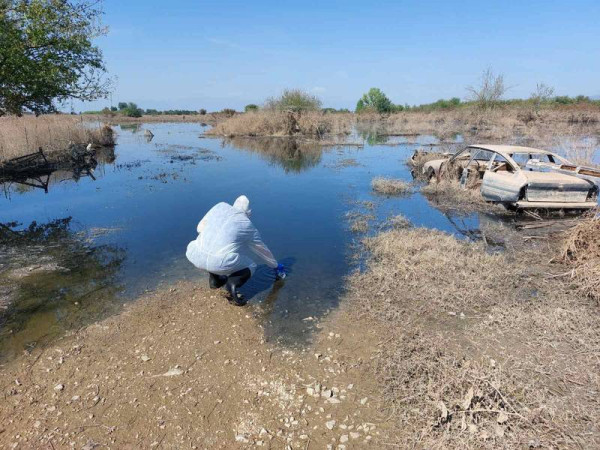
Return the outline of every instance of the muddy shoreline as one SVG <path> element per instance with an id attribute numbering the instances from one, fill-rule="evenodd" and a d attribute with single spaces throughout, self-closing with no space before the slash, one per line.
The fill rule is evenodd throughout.
<path id="1" fill-rule="evenodd" d="M 488 253 L 483 243 L 467 243 L 441 232 L 405 227 L 379 234 L 364 243 L 371 256 L 365 271 L 351 275 L 342 307 L 314 325 L 315 332 L 312 344 L 292 350 L 267 340 L 255 310 L 230 306 L 221 291 L 211 291 L 197 283 L 180 283 L 140 298 L 120 314 L 71 333 L 48 347 L 36 348 L 0 368 L 6 401 L 0 405 L 0 442 L 20 448 L 81 446 L 192 448 L 270 447 L 381 448 L 384 444 L 439 446 L 450 448 L 489 448 L 520 446 L 574 448 L 600 442 L 600 430 L 596 427 L 600 407 L 594 394 L 600 387 L 597 363 L 599 331 L 593 324 L 598 305 L 574 290 L 573 282 L 560 277 L 566 266 L 547 262 L 558 251 L 545 239 L 530 239 L 517 233 L 506 234 L 505 253 Z"/>

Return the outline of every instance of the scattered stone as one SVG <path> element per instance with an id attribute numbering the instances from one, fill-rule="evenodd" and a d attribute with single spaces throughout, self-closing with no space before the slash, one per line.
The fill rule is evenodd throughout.
<path id="1" fill-rule="evenodd" d="M 364 399 L 363 397 L 360 401 L 361 405 L 365 405 L 367 403 L 368 399 L 366 396 Z"/>
<path id="2" fill-rule="evenodd" d="M 166 377 L 177 376 L 181 375 L 185 372 L 182 369 L 178 368 L 173 368 L 161 375 Z"/>
<path id="3" fill-rule="evenodd" d="M 348 435 L 342 435 L 340 438 L 340 442 L 343 443 L 344 443 L 348 442 L 349 438 Z"/>
<path id="4" fill-rule="evenodd" d="M 360 437 L 360 433 L 356 432 L 350 432 L 350 436 L 352 439 L 356 439 Z"/>
<path id="5" fill-rule="evenodd" d="M 58 391 L 63 391 L 64 389 L 64 385 L 62 384 L 57 384 L 54 388 L 55 391 L 60 392 Z"/>
<path id="6" fill-rule="evenodd" d="M 330 430 L 332 430 L 334 427 L 336 423 L 336 421 L 335 420 L 331 420 L 327 422 L 326 423 L 326 427 Z"/>
<path id="7" fill-rule="evenodd" d="M 150 360 L 151 358 L 146 355 L 142 355 L 141 358 L 142 361 L 146 362 Z"/>

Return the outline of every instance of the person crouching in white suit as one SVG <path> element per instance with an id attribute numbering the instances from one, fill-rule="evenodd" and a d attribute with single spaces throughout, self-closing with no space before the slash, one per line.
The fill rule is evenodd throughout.
<path id="1" fill-rule="evenodd" d="M 209 275 L 209 284 L 212 289 L 216 289 L 225 286 L 231 297 L 230 301 L 239 306 L 245 305 L 247 300 L 238 292 L 238 288 L 245 284 L 253 275 L 258 263 L 263 263 L 280 273 L 284 267 L 278 264 L 270 250 L 263 242 L 258 231 L 249 219 L 251 212 L 248 198 L 243 195 L 236 199 L 232 206 L 224 202 L 219 203 L 210 209 L 197 226 L 198 238 L 188 244 L 186 254 L 187 259 L 198 268 L 207 271 Z"/>

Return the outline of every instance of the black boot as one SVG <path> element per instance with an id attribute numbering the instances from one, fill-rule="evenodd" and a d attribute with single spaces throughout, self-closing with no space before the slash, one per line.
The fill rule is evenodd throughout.
<path id="1" fill-rule="evenodd" d="M 231 297 L 230 302 L 236 305 L 237 306 L 242 306 L 246 305 L 247 302 L 242 294 L 238 293 L 235 284 L 231 283 L 227 283 L 226 288 Z"/>

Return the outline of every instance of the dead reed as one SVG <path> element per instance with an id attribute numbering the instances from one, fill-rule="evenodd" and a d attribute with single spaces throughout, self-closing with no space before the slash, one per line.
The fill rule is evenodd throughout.
<path id="1" fill-rule="evenodd" d="M 432 180 L 421 188 L 421 191 L 429 201 L 435 204 L 435 206 L 442 210 L 450 210 L 467 213 L 478 210 L 493 209 L 499 208 L 485 202 L 478 187 L 472 188 L 463 188 L 458 181 L 442 178 L 440 181 Z"/>
<path id="2" fill-rule="evenodd" d="M 353 125 L 354 119 L 352 114 L 330 114 L 319 112 L 308 112 L 298 113 L 271 111 L 259 111 L 240 114 L 218 123 L 210 130 L 206 134 L 210 135 L 225 136 L 283 136 L 300 135 L 320 138 L 329 135 L 345 135 L 351 132 Z"/>
<path id="3" fill-rule="evenodd" d="M 542 256 L 551 254 L 545 243 L 518 244 L 516 253 L 488 253 L 482 243 L 467 243 L 442 232 L 416 228 L 389 230 L 365 241 L 369 255 L 366 271 L 349 276 L 347 304 L 356 315 L 382 337 L 372 357 L 381 383 L 383 420 L 395 425 L 392 444 L 402 448 L 513 448 L 525 446 L 532 448 L 578 448 L 600 446 L 600 432 L 595 425 L 600 419 L 600 405 L 595 394 L 600 387 L 598 368 L 600 330 L 596 324 L 597 306 L 574 293 L 568 284 L 547 276 L 553 270 Z"/>
<path id="4" fill-rule="evenodd" d="M 575 226 L 566 232 L 562 252 L 562 259 L 570 265 L 573 269 L 568 275 L 578 283 L 580 291 L 586 295 L 594 299 L 600 303 L 600 218 L 598 211 L 592 211 Z"/>
<path id="5" fill-rule="evenodd" d="M 382 177 L 377 177 L 372 180 L 371 184 L 373 191 L 379 194 L 391 196 L 394 195 L 404 195 L 409 194 L 412 190 L 412 185 L 402 180 Z"/>
<path id="6" fill-rule="evenodd" d="M 0 161 L 6 160 L 34 152 L 42 148 L 47 155 L 52 156 L 67 150 L 70 144 L 91 144 L 103 146 L 115 145 L 112 129 L 101 124 L 93 123 L 83 120 L 80 116 L 62 115 L 46 115 L 37 117 L 33 116 L 14 117 L 10 116 L 0 118 Z"/>

